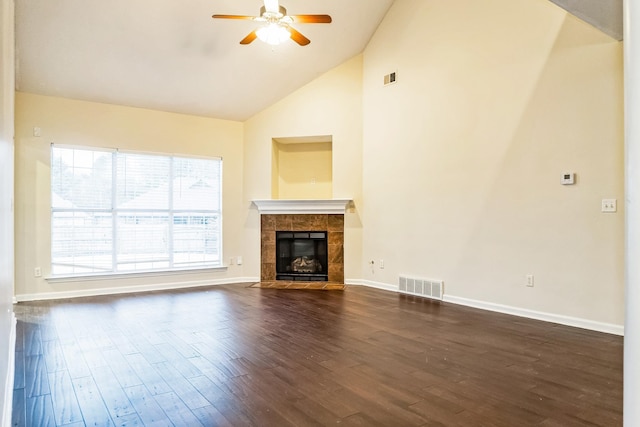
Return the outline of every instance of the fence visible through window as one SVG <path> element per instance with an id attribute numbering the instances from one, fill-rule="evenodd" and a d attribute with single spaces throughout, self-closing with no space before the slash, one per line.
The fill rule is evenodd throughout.
<path id="1" fill-rule="evenodd" d="M 52 145 L 51 155 L 52 263 L 52 275 L 76 275 L 214 267 L 221 265 L 221 173 L 222 159 L 178 157 Z"/>

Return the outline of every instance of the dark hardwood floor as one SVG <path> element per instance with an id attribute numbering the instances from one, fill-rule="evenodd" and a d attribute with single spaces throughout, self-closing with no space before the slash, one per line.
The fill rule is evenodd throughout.
<path id="1" fill-rule="evenodd" d="M 348 287 L 346 291 L 290 291 L 249 288 L 247 284 L 164 292 L 17 304 L 15 309 L 18 322 L 13 417 L 13 426 L 312 426 L 622 426 L 622 337 L 614 336 L 360 287 Z"/>

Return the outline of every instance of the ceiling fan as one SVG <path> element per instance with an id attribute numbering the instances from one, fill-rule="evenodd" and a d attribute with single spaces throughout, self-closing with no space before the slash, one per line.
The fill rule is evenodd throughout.
<path id="1" fill-rule="evenodd" d="M 267 43 L 274 45 L 281 43 L 290 38 L 301 46 L 309 45 L 310 40 L 290 25 L 294 23 L 332 23 L 332 18 L 328 15 L 311 14 L 301 15 L 287 15 L 286 9 L 278 4 L 278 0 L 264 0 L 264 6 L 260 7 L 260 16 L 232 15 L 214 14 L 211 18 L 251 20 L 265 24 L 248 34 L 240 43 L 244 45 L 249 44 L 258 38 Z"/>

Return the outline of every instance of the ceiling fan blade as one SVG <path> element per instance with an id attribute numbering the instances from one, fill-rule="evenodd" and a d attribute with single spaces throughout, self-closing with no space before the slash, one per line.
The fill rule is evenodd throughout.
<path id="1" fill-rule="evenodd" d="M 290 15 L 294 22 L 299 23 L 332 23 L 332 18 L 328 15 Z"/>
<path id="2" fill-rule="evenodd" d="M 232 19 L 243 20 L 253 20 L 257 17 L 253 16 L 237 15 L 231 15 L 216 14 L 212 15 L 212 18 Z"/>
<path id="3" fill-rule="evenodd" d="M 307 46 L 310 42 L 310 40 L 302 34 L 293 28 L 289 26 L 289 28 L 291 35 L 291 39 L 295 41 L 297 43 L 302 46 Z"/>
<path id="4" fill-rule="evenodd" d="M 254 41 L 257 37 L 256 30 L 255 30 L 250 33 L 243 39 L 240 42 L 240 44 L 245 45 L 249 44 Z"/>

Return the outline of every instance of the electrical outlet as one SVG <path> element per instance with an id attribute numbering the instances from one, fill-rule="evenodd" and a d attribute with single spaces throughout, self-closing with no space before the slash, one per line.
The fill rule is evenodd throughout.
<path id="1" fill-rule="evenodd" d="M 532 275 L 527 275 L 526 278 L 527 279 L 526 286 L 529 287 L 533 287 L 534 285 L 534 276 Z"/>
<path id="2" fill-rule="evenodd" d="M 382 259 L 380 259 L 379 263 L 379 267 L 380 269 L 384 269 L 384 260 Z"/>
<path id="3" fill-rule="evenodd" d="M 601 206 L 601 211 L 603 212 L 612 213 L 617 212 L 617 199 L 602 199 Z"/>
<path id="4" fill-rule="evenodd" d="M 236 260 L 236 264 L 238 265 L 242 265 L 243 261 L 243 260 L 242 256 L 237 256 Z"/>
<path id="5" fill-rule="evenodd" d="M 36 267 L 35 269 L 34 267 L 34 277 L 41 277 L 42 275 L 41 269 L 40 267 Z"/>

